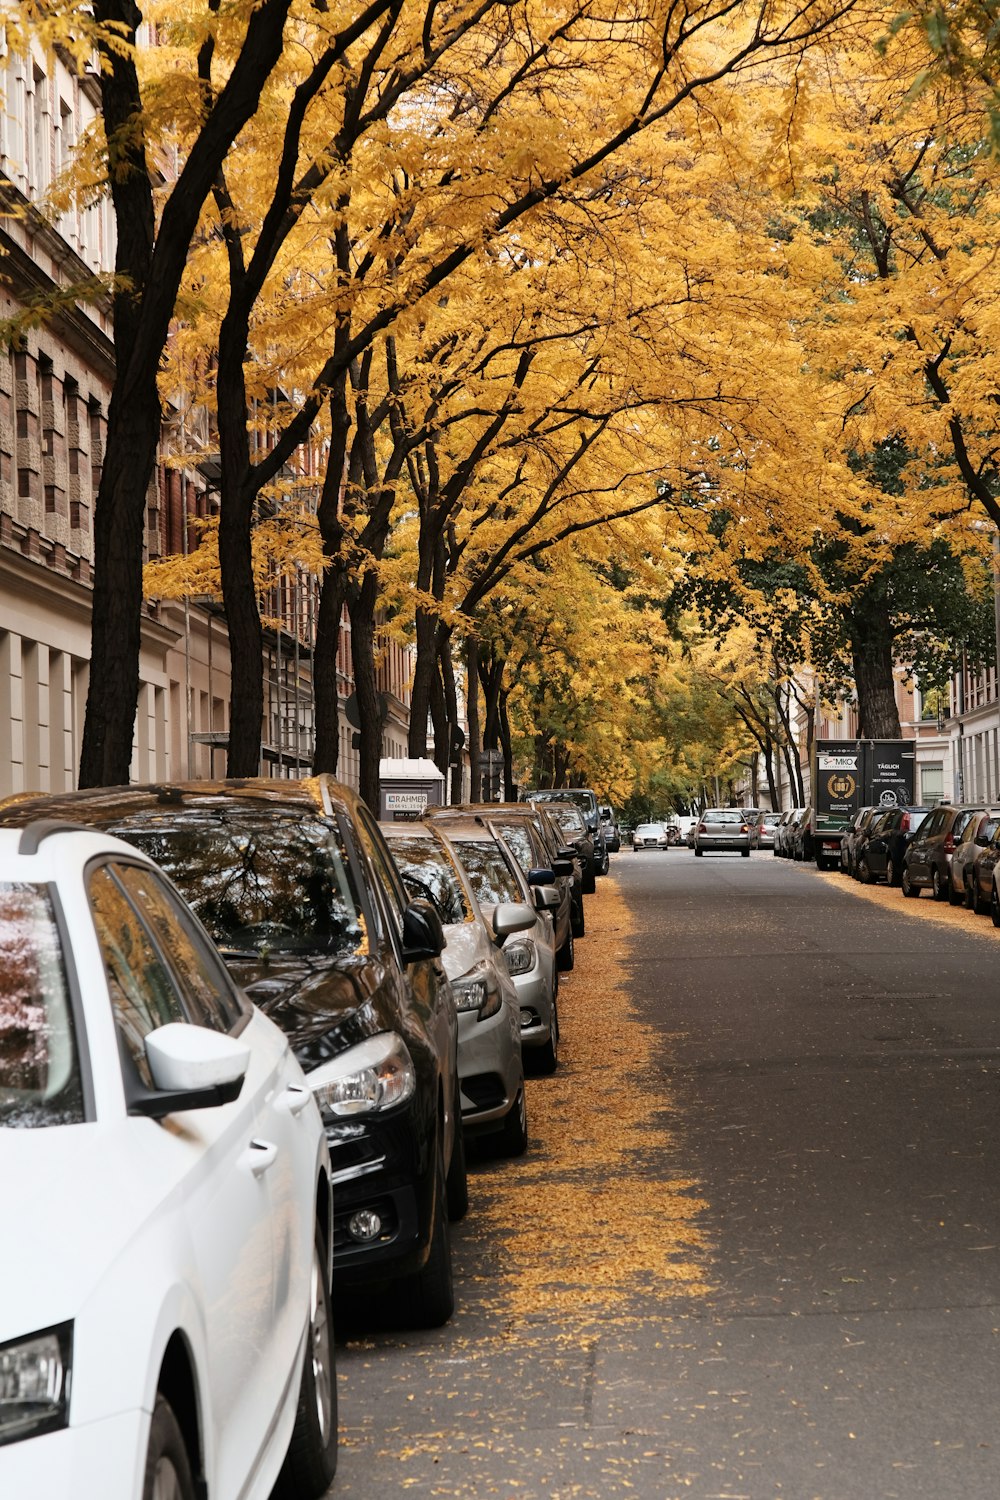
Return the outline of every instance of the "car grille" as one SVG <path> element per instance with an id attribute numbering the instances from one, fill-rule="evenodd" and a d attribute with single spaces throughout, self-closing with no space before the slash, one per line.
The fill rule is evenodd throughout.
<path id="1" fill-rule="evenodd" d="M 502 1078 L 496 1073 L 486 1073 L 461 1079 L 461 1092 L 472 1101 L 476 1111 L 494 1108 L 503 1104 L 506 1099 L 506 1092 Z"/>

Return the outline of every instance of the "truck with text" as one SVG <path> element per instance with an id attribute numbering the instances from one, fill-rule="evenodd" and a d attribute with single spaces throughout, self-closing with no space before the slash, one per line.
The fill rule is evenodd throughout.
<path id="1" fill-rule="evenodd" d="M 841 837 L 859 808 L 877 806 L 889 808 L 914 804 L 915 740 L 836 740 L 822 739 L 814 741 L 812 766 L 810 823 L 804 851 L 807 858 L 814 858 L 819 869 L 836 867 L 840 861 Z"/>

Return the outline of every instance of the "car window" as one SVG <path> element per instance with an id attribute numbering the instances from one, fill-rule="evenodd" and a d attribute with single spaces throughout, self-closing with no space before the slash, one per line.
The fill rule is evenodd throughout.
<path id="1" fill-rule="evenodd" d="M 476 840 L 462 839 L 455 843 L 456 852 L 469 879 L 478 900 L 484 904 L 521 901 L 522 893 L 512 872 L 504 859 L 503 852 L 495 840 L 489 839 Z"/>
<path id="2" fill-rule="evenodd" d="M 962 836 L 966 828 L 969 824 L 977 815 L 976 810 L 958 812 L 952 830 L 956 843 Z"/>
<path id="3" fill-rule="evenodd" d="M 364 808 L 359 808 L 356 824 L 362 844 L 370 858 L 378 878 L 389 918 L 393 921 L 398 936 L 402 934 L 403 915 L 407 902 L 406 893 L 387 847 L 378 829 L 369 819 Z"/>
<path id="4" fill-rule="evenodd" d="M 109 867 L 103 866 L 92 872 L 88 886 L 88 895 L 105 969 L 120 1046 L 147 1088 L 154 1086 L 144 1046 L 146 1035 L 163 1025 L 188 1020 L 171 976 L 159 958 L 150 936 Z"/>
<path id="5" fill-rule="evenodd" d="M 156 872 L 137 866 L 117 868 L 119 879 L 151 928 L 183 988 L 192 1020 L 213 1030 L 228 1032 L 242 1017 L 243 1011 L 227 972 L 216 952 L 208 947 L 186 919 L 183 910 Z"/>
<path id="6" fill-rule="evenodd" d="M 333 821 L 298 812 L 293 815 L 235 810 L 189 812 L 123 824 L 109 830 L 143 850 L 165 871 L 225 956 L 228 951 L 343 954 L 368 951 L 363 909 L 339 830 Z"/>
<path id="7" fill-rule="evenodd" d="M 539 863 L 536 859 L 531 837 L 527 827 L 521 822 L 506 823 L 497 822 L 497 827 L 511 851 L 517 859 L 522 869 L 526 874 Z"/>
<path id="8" fill-rule="evenodd" d="M 84 1101 L 78 1049 L 59 929 L 50 895 L 44 886 L 20 882 L 0 882 L 0 1127 L 32 1128 L 79 1123 L 84 1120 Z"/>
<path id="9" fill-rule="evenodd" d="M 427 836 L 414 835 L 405 837 L 392 837 L 387 841 L 409 897 L 430 900 L 443 923 L 454 924 L 468 920 L 472 914 L 461 881 L 446 852 L 436 840 Z"/>

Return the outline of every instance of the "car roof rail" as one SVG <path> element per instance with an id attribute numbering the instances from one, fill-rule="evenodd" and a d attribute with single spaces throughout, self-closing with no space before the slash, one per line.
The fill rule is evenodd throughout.
<path id="1" fill-rule="evenodd" d="M 18 854 L 23 855 L 33 855 L 37 853 L 42 842 L 51 835 L 66 832 L 93 832 L 93 828 L 88 828 L 83 824 L 64 819 L 37 819 L 24 828 L 18 846 Z"/>

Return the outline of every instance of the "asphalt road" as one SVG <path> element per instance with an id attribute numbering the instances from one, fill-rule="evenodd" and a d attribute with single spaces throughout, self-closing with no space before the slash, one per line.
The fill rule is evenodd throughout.
<path id="1" fill-rule="evenodd" d="M 460 1307 L 450 1326 L 429 1335 L 356 1328 L 339 1347 L 342 1450 L 335 1497 L 446 1496 L 456 1500 L 651 1500 L 792 1497 L 796 1500 L 994 1500 L 1000 1493 L 1000 1214 L 997 1187 L 1000 936 L 986 920 L 858 886 L 760 853 L 747 860 L 677 851 L 619 855 L 588 907 L 588 933 L 561 997 L 565 1046 L 559 1074 L 530 1083 L 531 1149 L 520 1163 L 482 1163 L 473 1171 L 471 1215 L 454 1233 Z"/>

